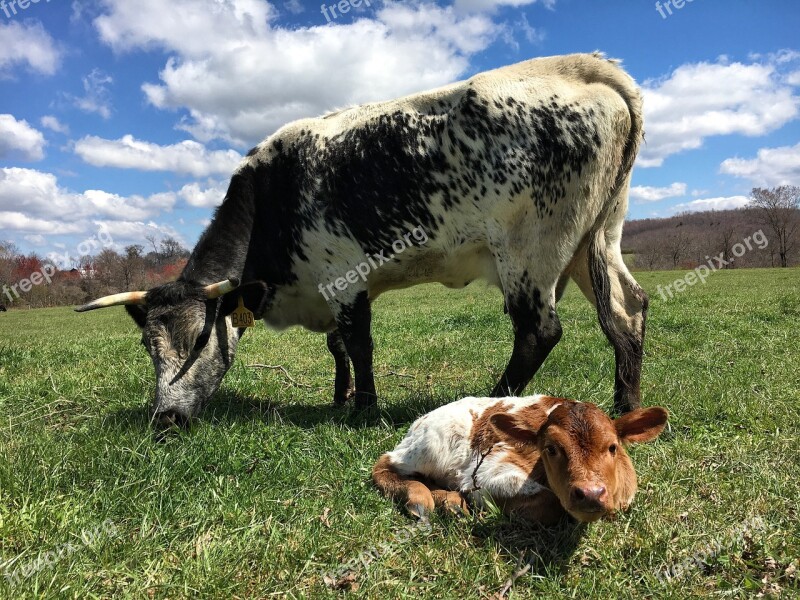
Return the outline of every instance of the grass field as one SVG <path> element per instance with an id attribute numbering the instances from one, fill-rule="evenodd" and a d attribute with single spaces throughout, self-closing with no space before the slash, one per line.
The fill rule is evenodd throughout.
<path id="1" fill-rule="evenodd" d="M 435 518 L 430 529 L 408 529 L 413 523 L 370 485 L 370 467 L 381 453 L 393 447 L 416 416 L 448 401 L 489 391 L 510 354 L 511 332 L 499 292 L 479 285 L 457 292 L 430 285 L 382 297 L 375 306 L 376 374 L 382 409 L 379 419 L 362 419 L 331 407 L 333 365 L 323 337 L 296 330 L 277 335 L 261 327 L 247 335 L 220 392 L 189 433 L 155 444 L 145 411 L 153 386 L 153 371 L 132 321 L 119 308 L 79 316 L 68 309 L 12 312 L 0 315 L 0 572 L 0 597 L 165 598 L 335 597 L 344 594 L 368 598 L 483 598 L 505 591 L 507 580 L 522 565 L 530 565 L 507 592 L 511 598 L 621 598 L 710 596 L 800 596 L 796 571 L 800 552 L 800 270 L 725 271 L 665 302 L 655 289 L 677 278 L 679 273 L 637 273 L 652 299 L 643 376 L 643 403 L 664 406 L 671 412 L 670 428 L 658 441 L 631 449 L 641 486 L 632 510 L 611 521 L 546 530 L 491 513 L 468 518 Z M 565 336 L 528 389 L 611 406 L 614 355 L 600 332 L 594 312 L 572 285 L 559 308 Z M 683 565 L 683 573 L 667 583 L 657 573 Z M 285 371 L 247 368 L 255 363 L 285 367 Z M 359 561 L 348 576 L 339 566 Z"/>

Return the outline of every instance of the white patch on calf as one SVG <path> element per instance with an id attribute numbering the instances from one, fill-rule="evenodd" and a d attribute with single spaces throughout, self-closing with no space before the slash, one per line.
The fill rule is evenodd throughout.
<path id="1" fill-rule="evenodd" d="M 507 411 L 512 413 L 538 403 L 548 397 L 538 395 L 529 397 L 485 398 L 468 397 L 440 407 L 416 420 L 396 448 L 388 454 L 392 464 L 404 476 L 420 474 L 446 488 L 474 495 L 477 501 L 486 494 L 499 497 L 510 497 L 518 495 L 534 495 L 546 488 L 529 478 L 533 463 L 527 472 L 518 466 L 503 460 L 509 453 L 504 443 L 497 443 L 490 453 L 482 458 L 473 451 L 471 444 L 473 425 L 487 409 L 500 403 L 511 407 Z"/>

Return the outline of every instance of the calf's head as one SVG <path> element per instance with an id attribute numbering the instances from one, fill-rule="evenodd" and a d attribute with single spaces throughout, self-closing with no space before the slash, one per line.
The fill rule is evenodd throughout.
<path id="1" fill-rule="evenodd" d="M 256 319 L 262 316 L 267 296 L 267 287 L 261 281 L 240 286 L 238 280 L 232 279 L 208 286 L 182 281 L 171 283 L 143 292 L 132 292 L 105 297 L 76 309 L 80 312 L 124 304 L 127 311 L 142 331 L 142 343 L 154 363 L 156 375 L 156 388 L 152 406 L 153 423 L 158 429 L 173 425 L 185 426 L 217 390 L 225 374 L 231 365 L 242 330 L 233 327 L 229 316 L 238 308 L 240 301 L 253 312 Z"/>
<path id="2" fill-rule="evenodd" d="M 565 401 L 552 411 L 541 426 L 535 427 L 520 414 L 499 413 L 492 416 L 490 423 L 499 439 L 511 439 L 517 443 L 533 446 L 537 451 L 532 454 L 543 462 L 549 488 L 555 493 L 564 509 L 578 521 L 591 522 L 630 505 L 637 489 L 637 477 L 624 445 L 654 440 L 665 427 L 668 416 L 666 409 L 658 407 L 635 410 L 613 420 L 593 404 Z"/>

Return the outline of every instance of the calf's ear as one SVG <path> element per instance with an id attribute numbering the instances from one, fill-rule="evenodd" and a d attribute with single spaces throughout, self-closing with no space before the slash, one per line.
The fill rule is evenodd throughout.
<path id="1" fill-rule="evenodd" d="M 243 299 L 244 306 L 253 313 L 256 319 L 262 318 L 272 294 L 269 287 L 264 281 L 256 281 L 243 284 L 223 297 L 220 313 L 223 316 L 228 316 L 238 307 L 240 298 Z"/>
<path id="2" fill-rule="evenodd" d="M 147 311 L 145 307 L 138 305 L 126 305 L 125 308 L 127 312 L 132 318 L 140 329 L 144 327 L 146 323 Z"/>
<path id="3" fill-rule="evenodd" d="M 528 444 L 536 444 L 536 431 L 532 430 L 530 426 L 513 414 L 505 413 L 498 413 L 491 416 L 489 420 L 489 425 L 493 430 L 495 436 L 501 440 L 509 440 L 513 442 Z"/>
<path id="4" fill-rule="evenodd" d="M 652 407 L 645 409 L 636 409 L 619 418 L 614 421 L 616 431 L 621 441 L 625 443 L 635 443 L 651 441 L 657 437 L 665 427 L 668 417 L 668 412 L 664 409 L 660 407 Z"/>

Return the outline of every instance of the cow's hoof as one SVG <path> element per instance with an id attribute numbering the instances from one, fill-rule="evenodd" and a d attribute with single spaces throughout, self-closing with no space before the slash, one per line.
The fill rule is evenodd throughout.
<path id="1" fill-rule="evenodd" d="M 355 409 L 360 412 L 365 412 L 377 409 L 378 403 L 376 394 L 360 393 L 355 393 Z"/>
<path id="2" fill-rule="evenodd" d="M 355 388 L 348 388 L 344 393 L 336 392 L 335 391 L 333 400 L 334 406 L 339 407 L 345 406 L 349 400 L 353 398 L 355 394 Z"/>

